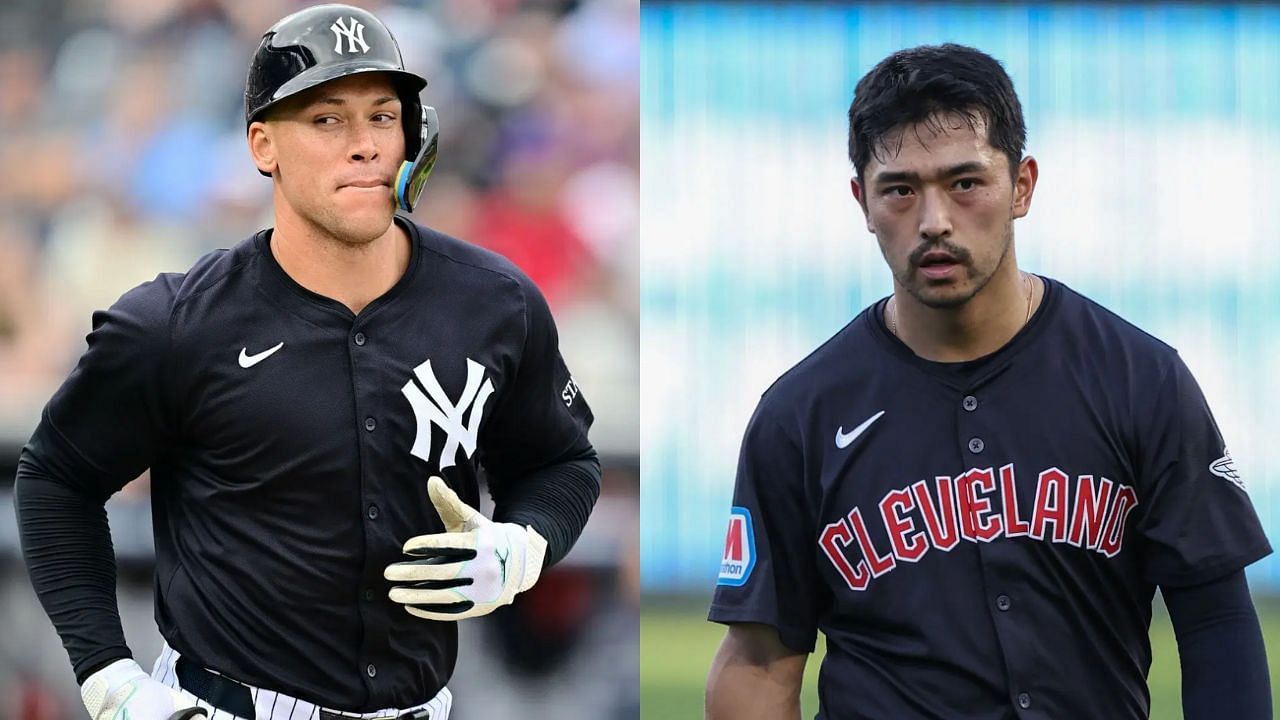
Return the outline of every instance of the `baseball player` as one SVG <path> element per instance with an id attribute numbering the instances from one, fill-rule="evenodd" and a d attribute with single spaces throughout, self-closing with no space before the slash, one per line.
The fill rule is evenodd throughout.
<path id="1" fill-rule="evenodd" d="M 729 531 L 709 619 L 729 626 L 709 673 L 706 697 L 708 718 L 797 718 L 802 671 L 820 630 L 827 648 L 818 682 L 820 719 L 1132 719 L 1148 717 L 1149 625 L 1156 588 L 1164 594 L 1179 642 L 1185 718 L 1271 718 L 1267 660 L 1242 568 L 1271 552 L 1242 481 L 1197 384 L 1175 351 L 1057 281 L 1018 269 L 1012 222 L 1028 214 L 1038 174 L 1036 159 L 1023 155 L 1026 128 L 1011 80 L 996 60 L 972 48 L 945 45 L 909 49 L 890 55 L 859 81 L 849 113 L 852 191 L 893 275 L 893 290 L 775 382 L 762 396 L 742 443 Z"/>
<path id="2" fill-rule="evenodd" d="M 352 6 L 322 5 L 294 13 L 267 30 L 250 64 L 245 97 L 248 146 L 257 169 L 273 182 L 275 225 L 226 250 L 208 254 L 185 274 L 162 274 L 95 315 L 86 353 L 48 405 L 20 460 L 16 494 L 23 546 L 32 581 L 70 656 L 89 715 L 96 720 L 164 720 L 177 711 L 199 707 L 211 719 L 448 718 L 452 700 L 447 686 L 459 651 L 456 621 L 492 612 L 535 584 L 543 568 L 563 558 L 581 531 L 599 493 L 600 468 L 587 434 L 593 416 L 559 354 L 556 327 L 538 288 L 504 258 L 396 216 L 395 208 L 412 209 L 436 155 L 435 113 L 418 99 L 427 81 L 404 69 L 395 38 L 374 15 Z M 113 557 L 103 503 L 147 467 L 151 474 L 156 560 L 156 619 L 166 644 L 149 675 L 131 659 L 116 609 Z M 493 520 L 478 513 L 478 468 L 483 466 L 495 507 Z"/>

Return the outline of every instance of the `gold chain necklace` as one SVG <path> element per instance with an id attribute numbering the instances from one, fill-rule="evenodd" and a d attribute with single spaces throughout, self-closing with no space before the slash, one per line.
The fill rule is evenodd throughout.
<path id="1" fill-rule="evenodd" d="M 1028 274 L 1023 273 L 1024 283 L 1027 289 L 1027 297 L 1026 312 L 1023 325 L 1025 326 L 1029 321 L 1032 303 L 1033 289 L 1030 278 Z M 889 308 L 889 329 L 894 336 L 900 338 L 897 331 L 896 314 L 896 304 L 892 304 Z"/>

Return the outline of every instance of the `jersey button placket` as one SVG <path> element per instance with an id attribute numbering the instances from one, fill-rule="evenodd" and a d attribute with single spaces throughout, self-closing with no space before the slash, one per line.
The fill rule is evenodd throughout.
<path id="1" fill-rule="evenodd" d="M 367 688 L 376 685 L 377 667 L 371 660 L 383 657 L 386 646 L 387 629 L 384 607 L 376 601 L 385 595 L 385 591 L 379 591 L 382 567 L 372 567 L 371 556 L 381 531 L 376 529 L 380 522 L 381 508 L 375 501 L 384 499 L 376 480 L 366 476 L 362 459 L 360 489 L 361 499 L 367 521 L 363 587 L 357 592 L 361 603 L 358 610 L 364 629 L 360 643 L 360 654 L 366 658 L 365 672 Z M 378 419 L 367 411 L 381 412 L 369 388 L 367 375 L 375 362 L 369 338 L 364 332 L 350 332 L 348 349 L 355 388 L 355 411 L 356 431 L 362 428 L 366 433 L 360 440 L 362 457 L 368 452 L 376 456 L 378 452 L 379 436 L 374 434 L 378 427 Z"/>

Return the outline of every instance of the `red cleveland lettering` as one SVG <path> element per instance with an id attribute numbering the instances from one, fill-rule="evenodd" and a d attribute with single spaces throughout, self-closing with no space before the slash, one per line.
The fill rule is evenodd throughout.
<path id="1" fill-rule="evenodd" d="M 978 497 L 977 490 L 993 491 L 997 488 L 992 468 L 985 469 L 972 469 L 963 476 L 967 507 L 973 530 L 974 539 L 983 542 L 989 542 L 1000 535 L 1003 529 L 1001 515 L 991 513 L 992 508 L 989 497 Z M 983 513 L 989 513 L 988 517 L 983 517 Z"/>
<path id="2" fill-rule="evenodd" d="M 1020 518 L 1017 503 L 1014 467 L 1011 463 L 1000 467 L 1001 489 L 1002 487 L 1005 536 L 1010 537 L 1026 536 L 1029 532 L 1030 523 Z"/>
<path id="3" fill-rule="evenodd" d="M 934 477 L 935 495 L 925 480 L 916 481 L 908 488 L 890 490 L 876 507 L 892 552 L 878 553 L 860 507 L 854 507 L 845 517 L 826 526 L 818 541 L 824 553 L 851 590 L 864 591 L 872 580 L 894 570 L 899 562 L 918 562 L 932 547 L 946 552 L 954 549 L 962 538 L 974 542 L 990 542 L 1000 537 L 1030 537 L 1040 541 L 1068 544 L 1112 557 L 1121 551 L 1127 517 L 1139 503 L 1135 489 L 1102 477 L 1095 485 L 1095 475 L 1078 475 L 1072 489 L 1069 476 L 1056 466 L 1038 474 L 1030 522 L 1019 514 L 1014 464 L 1005 464 L 996 474 L 992 468 L 971 469 L 955 477 L 942 475 Z M 741 558 L 742 528 L 731 524 L 725 550 L 726 558 Z M 853 564 L 854 553 L 847 550 L 856 543 L 860 557 Z"/>
<path id="4" fill-rule="evenodd" d="M 1030 536 L 1044 541 L 1046 524 L 1051 521 L 1054 525 L 1052 542 L 1064 542 L 1067 533 L 1066 510 L 1066 496 L 1067 474 L 1056 468 L 1051 468 L 1040 473 L 1031 525 Z"/>
<path id="5" fill-rule="evenodd" d="M 963 473 L 954 478 L 954 491 L 957 507 L 957 515 L 959 520 L 960 532 L 962 538 L 969 541 L 976 541 L 975 519 L 972 512 L 972 494 L 969 490 L 967 481 L 968 473 Z"/>
<path id="6" fill-rule="evenodd" d="M 820 539 L 820 545 L 824 552 L 851 589 L 856 591 L 865 590 L 871 577 L 864 561 L 859 561 L 856 568 L 850 565 L 848 560 L 844 556 L 840 549 L 852 543 L 853 538 L 848 526 L 843 517 L 839 522 L 830 524 L 825 527 Z"/>
<path id="7" fill-rule="evenodd" d="M 1099 543 L 1108 504 L 1114 484 L 1105 477 L 1101 479 L 1098 489 L 1095 493 L 1092 475 L 1081 475 L 1077 484 L 1068 543 L 1080 547 L 1096 549 Z"/>
<path id="8" fill-rule="evenodd" d="M 935 479 L 938 491 L 938 508 L 934 504 L 924 480 L 913 483 L 912 489 L 924 520 L 930 543 L 933 547 L 943 551 L 951 551 L 960 541 L 957 523 L 953 483 L 949 476 L 940 476 Z"/>
<path id="9" fill-rule="evenodd" d="M 878 577 L 891 570 L 897 565 L 893 554 L 878 555 L 872 544 L 859 508 L 854 508 L 848 515 L 849 522 L 861 548 L 867 565 L 871 572 L 873 577 Z"/>
<path id="10" fill-rule="evenodd" d="M 1114 557 L 1120 550 L 1122 546 L 1124 529 L 1124 523 L 1129 513 L 1138 503 L 1136 492 L 1129 486 L 1121 485 L 1116 492 L 1116 501 L 1106 525 L 1098 551 L 1109 557 Z"/>
<path id="11" fill-rule="evenodd" d="M 911 519 L 902 517 L 901 512 L 905 512 L 914 508 L 914 502 L 909 491 L 904 489 L 889 491 L 879 505 L 894 554 L 898 560 L 916 562 L 922 557 L 928 548 L 924 532 L 915 530 L 915 526 Z"/>

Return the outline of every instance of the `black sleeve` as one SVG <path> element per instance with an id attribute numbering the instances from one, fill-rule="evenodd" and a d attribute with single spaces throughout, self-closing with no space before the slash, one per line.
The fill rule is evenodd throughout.
<path id="1" fill-rule="evenodd" d="M 1176 633 L 1181 666 L 1183 711 L 1186 720 L 1215 720 L 1220 717 L 1241 720 L 1271 719 L 1272 711 L 1268 664 L 1262 634 L 1243 570 L 1238 570 L 1222 578 L 1196 586 L 1161 589 Z"/>
<path id="2" fill-rule="evenodd" d="M 815 647 L 823 581 L 815 564 L 813 515 L 806 498 L 803 454 L 796 438 L 772 414 L 763 399 L 751 419 L 741 446 L 724 552 L 708 618 L 715 623 L 757 623 L 775 626 L 784 645 L 798 652 L 811 653 Z"/>
<path id="3" fill-rule="evenodd" d="M 574 457 L 535 471 L 518 482 L 495 486 L 492 491 L 495 503 L 494 519 L 499 522 L 509 522 L 531 526 L 548 541 L 544 568 L 549 567 L 563 558 L 570 550 L 583 530 L 600 492 L 601 468 L 594 449 L 589 448 Z"/>
<path id="4" fill-rule="evenodd" d="M 592 412 L 571 375 L 559 351 L 557 329 L 545 299 L 528 278 L 520 278 L 525 298 L 525 332 L 518 366 L 511 381 L 502 390 L 491 420 L 487 422 L 480 437 L 478 456 L 492 487 L 524 481 L 530 473 L 591 450 L 587 434 L 593 419 Z"/>
<path id="5" fill-rule="evenodd" d="M 1246 483 L 1236 467 L 1201 390 L 1181 358 L 1175 356 L 1147 411 L 1139 413 L 1143 418 L 1141 464 L 1137 528 L 1145 540 L 1144 575 L 1151 582 L 1162 587 L 1193 585 L 1239 570 L 1272 552 L 1246 489 Z"/>
<path id="6" fill-rule="evenodd" d="M 53 478 L 60 473 L 41 460 L 49 427 L 43 423 L 20 457 L 16 476 L 15 503 L 24 559 L 35 590 L 61 638 L 79 683 L 100 666 L 118 659 L 132 657 L 123 634 L 115 595 L 115 559 L 104 505 Z"/>
<path id="7" fill-rule="evenodd" d="M 63 641 L 79 680 L 109 660 L 130 656 L 120 623 L 115 594 L 115 564 L 104 505 L 109 497 L 147 468 L 171 431 L 164 370 L 169 346 L 169 312 L 177 276 L 163 276 L 124 295 L 110 310 L 94 313 L 87 352 L 44 410 L 40 424 L 22 453 L 15 481 L 15 502 L 24 557 L 35 591 Z"/>
<path id="8" fill-rule="evenodd" d="M 123 295 L 109 310 L 94 313 L 87 349 L 74 370 L 46 406 L 42 422 L 48 426 L 49 451 L 76 461 L 66 467 L 74 472 L 59 478 L 102 502 L 149 467 L 159 450 L 171 441 L 176 428 L 169 396 L 170 314 L 179 276 L 164 275 Z"/>

